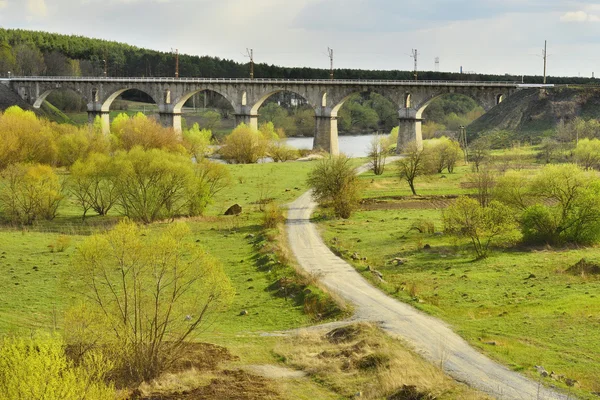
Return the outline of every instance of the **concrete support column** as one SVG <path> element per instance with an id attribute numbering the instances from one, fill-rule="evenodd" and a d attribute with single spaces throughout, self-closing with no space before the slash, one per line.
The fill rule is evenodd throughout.
<path id="1" fill-rule="evenodd" d="M 397 146 L 397 152 L 399 155 L 402 151 L 402 148 L 407 144 L 411 142 L 416 142 L 420 150 L 423 146 L 422 133 L 422 119 L 414 118 L 400 118 L 399 123 L 399 130 Z"/>
<path id="2" fill-rule="evenodd" d="M 165 112 L 160 112 L 159 115 L 161 125 L 165 127 L 171 127 L 178 133 L 182 133 L 182 118 L 181 113 Z"/>
<path id="3" fill-rule="evenodd" d="M 333 155 L 339 155 L 338 128 L 338 124 L 337 117 L 325 116 L 316 116 L 316 124 L 314 141 L 313 146 L 313 150 L 317 150 L 319 149 L 327 152 Z"/>
<path id="4" fill-rule="evenodd" d="M 242 114 L 236 114 L 235 117 L 235 121 L 236 127 L 242 123 L 243 123 L 256 130 L 258 129 L 258 115 Z"/>
<path id="5" fill-rule="evenodd" d="M 100 118 L 102 131 L 104 135 L 110 135 L 110 113 L 105 111 L 88 111 L 88 122 L 92 127 L 95 122 L 96 118 Z"/>

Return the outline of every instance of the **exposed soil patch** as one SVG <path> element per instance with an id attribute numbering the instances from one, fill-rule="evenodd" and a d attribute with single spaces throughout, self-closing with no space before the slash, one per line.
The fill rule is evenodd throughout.
<path id="1" fill-rule="evenodd" d="M 341 327 L 334 329 L 326 334 L 325 337 L 329 342 L 336 344 L 341 343 L 345 343 L 353 341 L 363 334 L 366 330 L 365 326 L 358 324 Z"/>
<path id="2" fill-rule="evenodd" d="M 305 377 L 307 375 L 304 371 L 300 371 L 274 365 L 252 365 L 245 367 L 249 372 L 260 376 L 265 378 L 274 379 L 296 379 Z"/>
<path id="3" fill-rule="evenodd" d="M 582 258 L 581 260 L 569 268 L 564 272 L 574 275 L 600 275 L 600 265 L 596 263 L 590 262 Z"/>
<path id="4" fill-rule="evenodd" d="M 251 400 L 271 399 L 275 400 L 281 398 L 280 394 L 273 389 L 269 384 L 269 380 L 240 370 L 225 370 L 220 373 L 219 377 L 213 379 L 210 384 L 188 392 L 177 394 L 162 395 L 142 398 L 145 400 L 187 400 L 210 399 Z"/>
<path id="5" fill-rule="evenodd" d="M 230 361 L 236 361 L 240 358 L 231 354 L 227 348 L 207 343 L 187 343 L 185 352 L 186 356 L 181 359 L 171 368 L 169 372 L 180 372 L 194 368 L 199 371 L 214 370 L 222 363 Z"/>
<path id="6" fill-rule="evenodd" d="M 458 196 L 438 196 L 416 197 L 412 196 L 408 197 L 398 196 L 400 197 L 389 197 L 374 199 L 366 199 L 361 202 L 361 209 L 365 211 L 389 210 L 406 209 L 440 209 L 449 207 Z"/>

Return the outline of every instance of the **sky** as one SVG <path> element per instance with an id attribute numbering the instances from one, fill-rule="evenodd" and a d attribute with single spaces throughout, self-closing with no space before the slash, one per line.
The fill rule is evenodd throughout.
<path id="1" fill-rule="evenodd" d="M 543 71 L 542 49 L 548 40 L 548 75 L 590 77 L 593 72 L 600 75 L 600 1 L 527 0 L 153 0 L 0 0 L 0 26 L 81 35 L 123 42 L 142 47 L 165 51 L 175 48 L 186 54 L 216 56 L 246 63 L 246 48 L 253 48 L 255 61 L 284 66 L 329 68 L 328 46 L 334 50 L 334 67 L 341 68 L 413 70 L 411 50 L 418 49 L 418 70 L 435 70 L 435 57 L 440 59 L 439 71 L 457 72 L 461 69 L 479 73 L 541 75 Z"/>

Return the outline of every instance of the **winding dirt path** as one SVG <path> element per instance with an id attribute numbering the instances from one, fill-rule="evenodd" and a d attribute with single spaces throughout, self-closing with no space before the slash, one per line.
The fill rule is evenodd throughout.
<path id="1" fill-rule="evenodd" d="M 474 349 L 464 340 L 452 331 L 447 324 L 423 313 L 406 304 L 389 297 L 366 281 L 353 267 L 333 254 L 322 240 L 314 224 L 309 221 L 316 205 L 312 199 L 311 192 L 307 192 L 289 205 L 287 224 L 290 246 L 301 267 L 310 274 L 315 274 L 324 285 L 355 306 L 355 320 L 377 322 L 388 334 L 404 339 L 422 356 L 436 365 L 443 365 L 444 371 L 455 379 L 500 399 L 567 399 L 567 396 L 551 390 L 491 360 Z"/>

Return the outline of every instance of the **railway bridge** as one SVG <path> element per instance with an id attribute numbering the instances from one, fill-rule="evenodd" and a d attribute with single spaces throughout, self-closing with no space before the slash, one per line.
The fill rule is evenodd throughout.
<path id="1" fill-rule="evenodd" d="M 293 92 L 302 97 L 315 112 L 316 124 L 313 147 L 335 154 L 339 153 L 337 118 L 340 109 L 346 100 L 356 93 L 376 92 L 389 100 L 398 107 L 399 129 L 398 148 L 410 141 L 422 142 L 421 128 L 423 112 L 434 99 L 447 93 L 457 93 L 471 97 L 487 112 L 524 85 L 514 82 L 411 81 L 365 80 L 307 80 L 182 78 L 74 77 L 13 77 L 0 80 L 35 108 L 39 108 L 47 96 L 54 90 L 71 90 L 79 94 L 86 102 L 90 123 L 100 116 L 104 133 L 108 133 L 110 128 L 109 112 L 112 102 L 126 91 L 136 89 L 149 95 L 158 106 L 161 123 L 180 132 L 183 107 L 192 96 L 203 91 L 212 91 L 221 95 L 231 104 L 238 124 L 242 122 L 256 128 L 258 123 L 259 108 L 270 96 L 283 91 Z"/>

